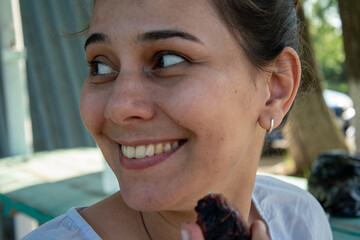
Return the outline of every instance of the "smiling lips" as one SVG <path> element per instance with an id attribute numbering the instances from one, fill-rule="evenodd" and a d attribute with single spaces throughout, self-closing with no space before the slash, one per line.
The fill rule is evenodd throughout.
<path id="1" fill-rule="evenodd" d="M 180 148 L 186 141 L 184 140 L 178 140 L 176 141 L 171 141 L 167 142 L 144 145 L 131 146 L 121 145 L 121 153 L 120 162 L 123 168 L 130 170 L 141 170 L 155 165 L 165 160 L 172 154 Z"/>

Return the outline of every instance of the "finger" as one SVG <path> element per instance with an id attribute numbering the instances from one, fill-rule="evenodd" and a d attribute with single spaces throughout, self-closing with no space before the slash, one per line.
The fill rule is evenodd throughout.
<path id="1" fill-rule="evenodd" d="M 200 228 L 200 226 L 195 223 L 191 222 L 189 222 L 184 224 L 183 224 L 181 228 L 181 232 L 182 240 L 204 240 L 204 237 Z"/>
<path id="2" fill-rule="evenodd" d="M 251 230 L 252 240 L 269 240 L 269 235 L 268 237 L 266 226 L 264 222 L 260 220 L 257 220 L 252 223 L 250 228 Z"/>

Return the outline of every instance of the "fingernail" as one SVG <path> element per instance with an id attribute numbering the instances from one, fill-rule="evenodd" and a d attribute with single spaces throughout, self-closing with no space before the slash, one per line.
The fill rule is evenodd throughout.
<path id="1" fill-rule="evenodd" d="M 191 240 L 189 234 L 187 230 L 183 229 L 181 229 L 181 234 L 182 240 Z"/>

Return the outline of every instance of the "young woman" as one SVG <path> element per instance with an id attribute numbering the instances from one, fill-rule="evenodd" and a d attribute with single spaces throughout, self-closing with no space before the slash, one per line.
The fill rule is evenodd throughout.
<path id="1" fill-rule="evenodd" d="M 209 192 L 222 194 L 236 205 L 251 227 L 252 239 L 331 239 L 331 232 L 325 215 L 319 204 L 306 192 L 272 178 L 256 176 L 257 167 L 266 131 L 279 126 L 293 103 L 300 81 L 300 64 L 297 52 L 295 0 L 146 0 L 97 0 L 94 7 L 85 49 L 90 68 L 90 73 L 84 84 L 81 99 L 81 116 L 116 176 L 120 186 L 120 191 L 93 206 L 74 209 L 39 228 L 25 239 L 181 239 L 203 239 L 200 229 L 195 223 L 196 215 L 194 208 L 198 200 Z"/>

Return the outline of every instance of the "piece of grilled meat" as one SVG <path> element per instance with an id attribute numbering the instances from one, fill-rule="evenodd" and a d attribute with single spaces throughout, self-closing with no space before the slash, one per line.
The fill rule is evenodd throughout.
<path id="1" fill-rule="evenodd" d="M 197 224 L 201 227 L 203 233 L 206 240 L 251 240 L 251 235 L 246 222 L 237 208 L 226 199 L 223 195 L 219 194 L 208 194 L 203 198 L 198 201 L 198 204 L 195 208 L 195 210 L 198 214 L 197 220 Z"/>

